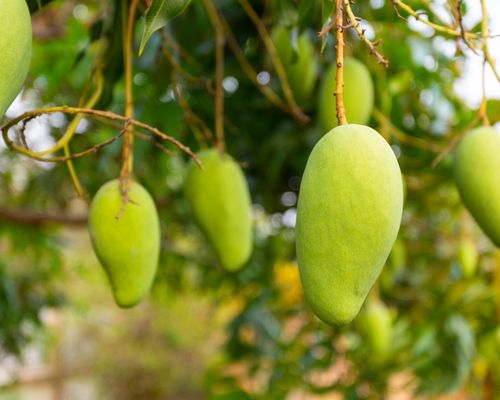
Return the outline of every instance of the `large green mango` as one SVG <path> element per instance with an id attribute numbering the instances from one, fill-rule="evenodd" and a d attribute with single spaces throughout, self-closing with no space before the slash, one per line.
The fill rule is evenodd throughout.
<path id="1" fill-rule="evenodd" d="M 201 170 L 193 161 L 190 165 L 185 184 L 185 193 L 195 219 L 208 238 L 224 267 L 231 271 L 236 270 L 243 266 L 250 256 L 253 244 L 251 214 L 251 203 L 249 191 L 243 172 L 236 162 L 228 154 L 221 154 L 217 149 L 210 149 L 199 152 L 198 156 L 205 168 Z"/>
<path id="2" fill-rule="evenodd" d="M 122 197 L 119 180 L 112 180 L 101 187 L 93 199 L 90 207 L 89 218 L 89 231 L 93 247 L 97 256 L 106 272 L 111 284 L 115 301 L 121 307 L 131 307 L 135 305 L 146 295 L 150 288 L 157 268 L 160 249 L 160 232 L 159 219 L 155 205 L 149 193 L 142 186 L 135 182 L 130 182 L 129 195 L 130 200 L 121 214 L 122 206 Z"/>
<path id="3" fill-rule="evenodd" d="M 490 127 L 479 127 L 466 134 L 458 146 L 454 158 L 454 175 L 456 184 L 463 202 L 481 228 L 496 246 L 500 247 L 500 132 Z"/>
<path id="4" fill-rule="evenodd" d="M 349 123 L 354 124 L 367 124 L 370 118 L 374 104 L 374 88 L 370 73 L 366 66 L 359 61 L 353 58 L 346 58 L 344 62 L 344 81 L 343 98 L 346 116 Z M 336 66 L 334 63 L 328 70 L 321 85 L 318 108 L 320 120 L 323 129 L 326 133 L 338 125 L 336 110 L 336 100 L 334 94 L 336 86 Z"/>
<path id="5" fill-rule="evenodd" d="M 0 0 L 0 120 L 2 119 L 7 109 L 21 90 L 29 69 L 31 56 L 32 40 L 31 20 L 29 11 L 25 0 Z"/>
<path id="6" fill-rule="evenodd" d="M 289 30 L 282 26 L 276 26 L 271 33 L 271 37 L 276 48 L 280 59 L 284 67 L 289 83 L 298 103 L 303 106 L 310 100 L 314 90 L 317 78 L 318 70 L 318 64 L 313 44 L 308 34 L 304 31 L 299 37 L 297 43 L 297 49 L 293 49 Z"/>
<path id="7" fill-rule="evenodd" d="M 390 146 L 375 130 L 365 126 L 350 124 L 337 127 L 324 136 L 315 146 L 308 160 L 301 185 L 298 203 L 296 237 L 297 256 L 306 299 L 320 319 L 331 325 L 343 325 L 348 323 L 356 316 L 370 289 L 379 275 L 395 241 L 401 221 L 403 201 L 403 191 L 401 174 L 397 160 Z"/>

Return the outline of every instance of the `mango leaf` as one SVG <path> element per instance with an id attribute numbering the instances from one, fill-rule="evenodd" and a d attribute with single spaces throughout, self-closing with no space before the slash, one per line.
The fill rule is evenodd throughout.
<path id="1" fill-rule="evenodd" d="M 490 123 L 495 124 L 499 122 L 500 122 L 500 99 L 491 99 L 487 101 L 487 114 L 490 121 Z"/>
<path id="2" fill-rule="evenodd" d="M 147 42 L 154 32 L 162 28 L 170 21 L 182 13 L 187 7 L 190 4 L 191 0 L 153 0 L 150 7 L 147 10 L 144 17 L 145 21 L 145 26 L 140 46 L 139 56 L 143 51 Z"/>

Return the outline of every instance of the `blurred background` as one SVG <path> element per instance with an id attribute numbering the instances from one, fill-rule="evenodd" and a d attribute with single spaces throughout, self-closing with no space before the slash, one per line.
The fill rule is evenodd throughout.
<path id="1" fill-rule="evenodd" d="M 452 179 L 450 146 L 465 132 L 478 124 L 477 108 L 481 99 L 482 59 L 461 39 L 437 32 L 399 9 L 402 19 L 389 0 L 359 1 L 352 5 L 370 40 L 382 39 L 378 49 L 391 63 L 384 69 L 351 29 L 346 32 L 346 54 L 365 63 L 375 84 L 375 108 L 369 123 L 389 141 L 401 165 L 406 191 L 402 226 L 393 250 L 359 317 L 349 326 L 333 329 L 317 319 L 304 301 L 295 257 L 294 231 L 299 180 L 312 147 L 325 132 L 319 127 L 317 99 L 323 76 L 335 58 L 333 37 L 322 41 L 316 34 L 325 26 L 327 1 L 287 0 L 253 0 L 248 2 L 266 29 L 285 25 L 292 40 L 303 33 L 313 45 L 311 61 L 318 64 L 312 92 L 297 102 L 309 119 L 304 120 L 273 105 L 262 93 L 263 86 L 283 97 L 280 82 L 254 23 L 239 0 L 219 0 L 214 3 L 227 21 L 224 82 L 226 143 L 229 153 L 242 165 L 252 194 L 255 250 L 249 263 L 237 273 L 225 272 L 191 217 L 182 190 L 188 159 L 176 150 L 170 156 L 156 148 L 157 138 L 135 141 L 135 176 L 153 195 L 160 213 L 162 233 L 161 261 L 151 294 L 139 306 L 126 311 L 115 306 L 105 274 L 92 251 L 86 227 L 87 203 L 77 196 L 66 166 L 35 161 L 0 147 L 0 400 L 124 399 L 234 400 L 255 399 L 500 399 L 500 254 L 463 207 Z M 34 43 L 31 72 L 24 91 L 8 111 L 5 122 L 27 110 L 48 105 L 77 105 L 92 79 L 95 65 L 102 67 L 105 83 L 97 108 L 124 113 L 124 91 L 121 22 L 123 1 L 44 0 L 42 9 L 30 0 L 33 21 Z M 203 2 L 194 0 L 184 12 L 151 38 L 141 57 L 136 56 L 145 22 L 137 18 L 133 83 L 136 118 L 162 130 L 195 150 L 210 145 L 214 120 L 214 33 Z M 121 165 L 121 141 L 74 162 L 77 174 L 89 198 L 104 183 L 118 176 Z M 52 146 L 71 120 L 61 113 L 31 120 L 26 131 L 26 141 L 34 151 Z M 455 28 L 457 1 L 408 0 L 407 4 L 426 19 Z M 116 130 L 86 118 L 81 121 L 70 147 L 76 153 L 116 135 Z M 500 83 L 487 71 L 488 116 L 494 125 L 500 118 Z M 481 8 L 478 0 L 460 2 L 464 28 L 476 32 L 480 30 Z M 491 33 L 500 33 L 498 1 L 488 0 Z M 500 39 L 489 39 L 492 56 L 500 63 Z"/>

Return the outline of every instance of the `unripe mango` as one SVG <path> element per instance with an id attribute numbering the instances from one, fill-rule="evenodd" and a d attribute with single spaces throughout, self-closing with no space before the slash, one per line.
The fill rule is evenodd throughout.
<path id="1" fill-rule="evenodd" d="M 153 200 L 147 190 L 138 183 L 131 181 L 128 193 L 129 201 L 122 212 L 122 197 L 119 180 L 112 180 L 101 187 L 91 202 L 89 216 L 89 232 L 93 247 L 97 256 L 105 270 L 111 284 L 114 298 L 118 305 L 125 308 L 134 306 L 146 295 L 152 284 L 158 263 L 160 248 L 160 229 L 158 213 Z"/>
<path id="2" fill-rule="evenodd" d="M 300 190 L 297 214 L 296 245 L 297 255 L 305 296 L 317 316 L 330 325 L 343 325 L 348 323 L 356 316 L 368 293 L 380 273 L 396 239 L 402 217 L 403 196 L 402 179 L 398 163 L 390 145 L 374 130 L 365 126 L 350 124 L 337 127 L 324 136 L 315 146 L 307 162 Z"/>
<path id="3" fill-rule="evenodd" d="M 31 19 L 27 4 L 25 0 L 0 0 L 0 120 L 2 119 L 7 109 L 21 90 L 29 69 L 31 57 L 32 39 Z"/>
<path id="4" fill-rule="evenodd" d="M 210 149 L 199 152 L 198 156 L 203 164 L 204 170 L 200 169 L 193 161 L 190 165 L 185 184 L 185 193 L 195 220 L 204 232 L 214 249 L 223 266 L 228 270 L 233 271 L 243 266 L 251 254 L 253 244 L 251 214 L 251 203 L 249 191 L 243 172 L 237 163 L 227 154 L 221 154 L 217 149 Z"/>
<path id="5" fill-rule="evenodd" d="M 366 66 L 359 61 L 353 58 L 345 58 L 343 69 L 344 79 L 343 100 L 347 119 L 350 123 L 363 125 L 368 123 L 374 106 L 374 88 L 370 73 Z M 336 65 L 334 64 L 328 69 L 321 85 L 318 108 L 321 125 L 324 131 L 327 132 L 338 125 L 336 110 L 336 100 L 334 94 L 336 86 Z"/>
<path id="6" fill-rule="evenodd" d="M 496 246 L 500 247 L 500 132 L 491 127 L 479 127 L 466 134 L 458 146 L 454 158 L 454 178 L 462 200 L 465 205 L 484 232 Z"/>
<path id="7" fill-rule="evenodd" d="M 306 32 L 303 32 L 298 39 L 296 52 L 293 50 L 289 30 L 282 26 L 276 26 L 271 33 L 271 37 L 275 46 L 286 73 L 288 81 L 298 103 L 302 105 L 306 104 L 313 94 L 318 72 L 318 64 L 314 48 L 312 41 Z"/>
<path id="8" fill-rule="evenodd" d="M 477 269 L 478 261 L 479 256 L 476 244 L 471 238 L 466 237 L 461 240 L 459 245 L 458 254 L 459 261 L 462 269 L 463 274 L 465 278 L 472 278 L 475 274 Z"/>
<path id="9" fill-rule="evenodd" d="M 360 331 L 371 351 L 372 359 L 375 361 L 383 361 L 390 352 L 393 336 L 393 324 L 391 312 L 383 302 L 379 301 L 371 301 L 373 302 L 368 302 L 360 314 L 358 324 Z"/>

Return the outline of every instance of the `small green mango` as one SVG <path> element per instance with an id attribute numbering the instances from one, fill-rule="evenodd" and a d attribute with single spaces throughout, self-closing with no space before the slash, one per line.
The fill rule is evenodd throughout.
<path id="1" fill-rule="evenodd" d="M 365 126 L 350 124 L 337 127 L 324 136 L 315 146 L 307 162 L 300 190 L 297 214 L 296 245 L 297 255 L 305 296 L 317 316 L 330 325 L 343 325 L 348 323 L 356 316 L 368 293 L 380 273 L 396 239 L 402 216 L 403 197 L 402 178 L 398 163 L 390 145 L 374 130 Z"/>
<path id="2" fill-rule="evenodd" d="M 457 148 L 454 159 L 454 176 L 457 187 L 463 202 L 485 234 L 489 237 L 496 246 L 500 247 L 500 133 L 491 127 L 480 127 L 471 131 L 464 136 Z"/>
<path id="3" fill-rule="evenodd" d="M 374 106 L 374 88 L 370 73 L 366 66 L 356 59 L 347 57 L 344 61 L 344 81 L 343 98 L 346 116 L 349 123 L 363 125 L 368 123 Z M 336 100 L 334 94 L 336 86 L 336 66 L 334 63 L 326 73 L 320 90 L 318 110 L 321 124 L 324 131 L 327 132 L 338 125 L 336 110 Z"/>
<path id="4" fill-rule="evenodd" d="M 28 72 L 31 58 L 32 40 L 31 17 L 25 0 L 0 0 L 0 120 L 2 119 L 7 109 L 21 90 Z"/>
<path id="5" fill-rule="evenodd" d="M 369 301 L 360 314 L 358 324 L 360 331 L 371 351 L 371 356 L 374 361 L 383 361 L 390 352 L 393 338 L 393 324 L 391 312 L 383 302 L 379 301 Z"/>
<path id="6" fill-rule="evenodd" d="M 462 269 L 463 274 L 465 278 L 472 278 L 475 274 L 477 269 L 478 261 L 479 256 L 476 244 L 472 239 L 466 237 L 461 240 L 459 245 L 458 254 L 459 261 Z"/>
<path id="7" fill-rule="evenodd" d="M 289 30 L 282 26 L 276 26 L 271 33 L 271 37 L 276 48 L 280 59 L 284 67 L 292 91 L 296 97 L 297 102 L 301 105 L 306 105 L 311 98 L 315 87 L 318 73 L 318 64 L 312 40 L 305 31 L 299 36 L 296 51 L 292 46 Z"/>
<path id="8" fill-rule="evenodd" d="M 122 195 L 120 189 L 120 182 L 116 179 L 107 183 L 100 188 L 91 202 L 89 216 L 89 232 L 93 247 L 97 256 L 105 270 L 111 284 L 114 298 L 119 306 L 125 308 L 131 307 L 140 302 L 150 289 L 157 268 L 160 249 L 160 229 L 158 213 L 153 200 L 147 190 L 138 183 L 131 181 L 128 194 L 130 199 L 121 215 L 122 205 Z"/>
<path id="9" fill-rule="evenodd" d="M 207 236 L 222 264 L 228 270 L 233 271 L 242 267 L 251 255 L 253 245 L 250 196 L 243 172 L 237 163 L 228 154 L 221 154 L 217 149 L 210 149 L 199 152 L 198 156 L 203 164 L 203 171 L 194 162 L 190 164 L 185 183 L 185 193 L 195 220 Z"/>

